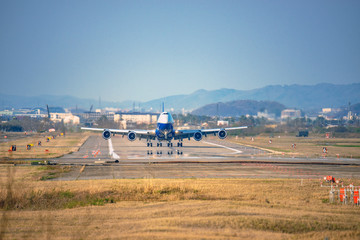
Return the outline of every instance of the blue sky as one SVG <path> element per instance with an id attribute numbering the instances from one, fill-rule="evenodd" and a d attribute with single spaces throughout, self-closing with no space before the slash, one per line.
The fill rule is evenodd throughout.
<path id="1" fill-rule="evenodd" d="M 268 85 L 302 84 L 309 85 L 323 82 L 341 84 L 360 82 L 360 1 L 335 1 L 331 0 L 301 1 L 256 1 L 252 0 L 220 1 L 135 1 L 94 1 L 88 0 L 54 1 L 0 0 L 0 93 L 34 96 L 42 94 L 67 95 L 89 98 L 117 101 L 129 100 L 144 101 L 176 94 L 188 94 L 199 89 L 212 90 L 222 88 L 233 88 L 241 90 L 255 89 Z"/>

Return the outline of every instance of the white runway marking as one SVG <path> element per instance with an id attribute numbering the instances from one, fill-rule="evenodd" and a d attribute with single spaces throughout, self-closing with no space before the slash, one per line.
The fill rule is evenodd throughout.
<path id="1" fill-rule="evenodd" d="M 120 159 L 120 158 L 114 151 L 111 138 L 109 140 L 108 138 L 109 153 L 109 155 L 112 157 L 110 158 L 116 159 Z"/>
<path id="2" fill-rule="evenodd" d="M 212 145 L 213 145 L 221 147 L 234 151 L 233 155 L 234 154 L 242 153 L 244 152 L 236 149 L 221 145 L 209 142 L 204 141 L 204 143 L 206 143 Z"/>

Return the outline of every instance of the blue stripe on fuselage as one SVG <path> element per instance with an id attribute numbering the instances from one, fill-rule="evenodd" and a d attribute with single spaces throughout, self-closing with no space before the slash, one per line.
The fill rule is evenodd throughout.
<path id="1" fill-rule="evenodd" d="M 173 127 L 172 123 L 157 123 L 157 128 L 161 131 L 167 131 L 169 132 L 173 130 Z"/>

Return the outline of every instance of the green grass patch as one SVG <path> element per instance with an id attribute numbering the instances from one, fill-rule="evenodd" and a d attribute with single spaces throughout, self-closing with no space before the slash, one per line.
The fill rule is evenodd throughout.
<path id="1" fill-rule="evenodd" d="M 56 190 L 54 189 L 50 191 L 33 191 L 26 193 L 22 195 L 13 195 L 2 198 L 0 198 L 0 209 L 8 210 L 25 209 L 37 210 L 46 209 L 60 209 L 73 208 L 92 205 L 97 206 L 102 206 L 108 203 L 115 203 L 116 201 L 115 197 L 108 195 L 112 193 L 106 192 L 101 192 L 90 194 L 87 192 L 73 192 L 69 190 Z"/>
<path id="2" fill-rule="evenodd" d="M 126 186 L 121 186 L 121 187 L 108 191 L 97 192 L 81 191 L 60 190 L 36 191 L 26 192 L 21 195 L 11 196 L 10 204 L 6 203 L 9 199 L 0 197 L 0 209 L 6 207 L 6 209 L 57 209 L 72 208 L 91 205 L 98 206 L 102 206 L 106 204 L 113 203 L 120 201 L 140 201 L 144 202 L 159 201 L 163 201 L 186 200 L 186 199 L 197 200 L 201 199 L 206 200 L 213 200 L 213 197 L 202 194 L 199 190 L 187 187 L 171 186 L 134 186 L 130 187 Z M 52 178 L 58 173 L 50 173 L 42 178 L 44 181 Z"/>
<path id="3" fill-rule="evenodd" d="M 63 173 L 69 172 L 71 169 L 71 167 L 67 166 L 60 166 L 47 165 L 39 167 L 38 166 L 38 170 L 39 170 L 42 172 L 38 175 L 42 175 L 39 178 L 39 180 L 44 181 L 54 179 L 58 177 Z"/>
<path id="4" fill-rule="evenodd" d="M 57 177 L 53 175 L 53 176 L 49 174 L 50 175 L 43 176 L 39 179 L 42 181 L 44 181 L 54 179 Z"/>
<path id="5" fill-rule="evenodd" d="M 324 198 L 320 200 L 323 202 L 321 203 L 329 203 L 330 202 L 328 198 Z"/>
<path id="6" fill-rule="evenodd" d="M 69 191 L 62 191 L 64 192 L 59 192 L 59 196 L 65 198 L 74 198 L 75 194 Z"/>

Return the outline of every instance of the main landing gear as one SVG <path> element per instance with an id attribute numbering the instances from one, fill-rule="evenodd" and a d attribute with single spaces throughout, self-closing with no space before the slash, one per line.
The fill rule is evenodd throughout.
<path id="1" fill-rule="evenodd" d="M 177 144 L 177 147 L 183 147 L 183 144 L 180 140 Z M 161 147 L 163 146 L 162 143 L 163 142 L 158 142 L 156 145 L 156 147 Z M 153 147 L 153 146 L 152 142 L 147 142 L 147 147 Z M 172 142 L 168 142 L 167 145 L 167 147 L 173 147 L 173 143 Z"/>
<path id="2" fill-rule="evenodd" d="M 177 149 L 175 153 L 178 155 L 182 155 L 184 153 L 181 150 Z M 173 149 L 169 149 L 167 152 L 168 155 L 173 155 L 174 153 Z M 180 140 L 181 141 L 177 142 L 177 147 L 183 147 L 183 142 Z M 156 149 L 156 153 L 157 155 L 161 155 L 163 154 L 162 150 L 158 149 L 157 151 Z M 157 142 L 156 145 L 156 147 L 163 147 L 162 142 Z M 172 142 L 168 142 L 167 145 L 167 147 L 171 148 L 173 147 L 173 143 Z M 147 147 L 153 147 L 153 145 L 151 141 L 147 142 Z M 147 155 L 153 155 L 153 151 L 151 150 L 147 150 Z"/>

